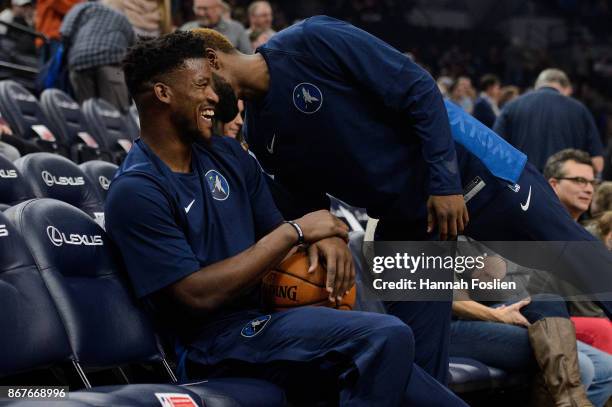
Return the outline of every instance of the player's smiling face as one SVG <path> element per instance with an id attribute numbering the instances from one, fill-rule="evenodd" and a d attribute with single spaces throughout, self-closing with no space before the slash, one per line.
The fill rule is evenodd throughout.
<path id="1" fill-rule="evenodd" d="M 218 101 L 218 97 L 213 88 L 211 75 L 211 71 L 204 59 L 190 59 L 185 62 L 185 67 L 173 74 L 172 87 L 174 97 L 171 105 L 172 113 L 172 120 L 179 129 L 182 137 L 188 142 L 193 142 L 199 139 L 210 140 L 213 133 L 213 121 Z"/>

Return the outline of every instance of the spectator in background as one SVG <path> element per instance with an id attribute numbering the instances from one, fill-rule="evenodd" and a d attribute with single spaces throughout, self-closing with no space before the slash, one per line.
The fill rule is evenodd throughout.
<path id="1" fill-rule="evenodd" d="M 600 184 L 597 188 L 594 193 L 593 200 L 591 204 L 591 210 L 590 210 L 592 218 L 597 218 L 603 213 L 608 211 L 612 211 L 612 182 L 607 181 Z"/>
<path id="2" fill-rule="evenodd" d="M 25 27 L 33 27 L 34 7 L 32 0 L 11 0 L 11 8 L 7 8 L 0 13 L 0 21 L 19 24 Z M 0 35 L 4 35 L 7 34 L 7 27 L 0 25 Z"/>
<path id="3" fill-rule="evenodd" d="M 193 9 L 197 20 L 183 24 L 179 29 L 185 31 L 200 28 L 210 28 L 215 30 L 226 36 L 235 47 L 244 54 L 251 54 L 253 51 L 246 31 L 242 25 L 236 21 L 222 18 L 223 6 L 220 0 L 194 0 Z"/>
<path id="4" fill-rule="evenodd" d="M 231 20 L 231 6 L 226 2 L 222 0 L 220 0 L 220 2 L 222 10 L 221 14 L 222 18 L 223 19 L 227 20 Z"/>
<path id="5" fill-rule="evenodd" d="M 594 169 L 588 153 L 574 149 L 565 149 L 556 153 L 549 158 L 544 169 L 544 175 L 560 200 L 574 220 L 578 221 L 579 217 L 588 210 L 592 200 L 596 181 L 594 175 Z"/>
<path id="6" fill-rule="evenodd" d="M 0 25 L 0 36 L 3 36 L 0 46 L 2 50 L 3 59 L 8 57 L 18 63 L 36 64 L 36 49 L 34 41 L 35 37 L 3 25 Z M 34 29 L 34 5 L 32 0 L 11 0 L 11 7 L 4 10 L 0 13 L 0 21 L 17 24 L 27 28 Z"/>
<path id="7" fill-rule="evenodd" d="M 248 146 L 242 132 L 242 128 L 244 124 L 243 114 L 244 110 L 244 102 L 239 98 L 237 103 L 238 109 L 238 113 L 234 119 L 229 122 L 225 123 L 218 121 L 216 131 L 218 134 L 233 138 L 239 141 L 242 147 L 248 152 Z"/>
<path id="8" fill-rule="evenodd" d="M 473 116 L 488 127 L 492 128 L 499 113 L 499 109 L 498 104 L 501 93 L 501 84 L 500 80 L 496 75 L 490 74 L 485 74 L 480 81 L 480 87 L 481 91 L 480 95 L 476 101 L 474 107 Z"/>
<path id="9" fill-rule="evenodd" d="M 437 80 L 436 82 L 439 89 L 444 98 L 449 98 L 450 96 L 450 90 L 453 85 L 453 79 L 447 76 L 440 76 Z"/>
<path id="10" fill-rule="evenodd" d="M 60 44 L 60 28 L 63 18 L 73 6 L 81 2 L 83 0 L 38 0 L 36 4 L 36 12 L 35 27 L 37 31 L 45 35 L 50 40 L 44 46 L 44 42 L 40 39 L 36 39 L 36 45 L 39 49 L 42 63 L 46 62 L 56 51 Z"/>
<path id="11" fill-rule="evenodd" d="M 612 210 L 608 210 L 602 213 L 601 213 L 599 217 L 590 224 L 587 229 L 601 240 L 602 240 L 608 249 L 612 251 Z"/>
<path id="12" fill-rule="evenodd" d="M 128 48 L 135 43 L 136 38 L 132 26 L 125 15 L 103 4 L 92 2 L 87 2 L 74 7 L 67 15 L 61 27 L 62 36 L 70 38 L 71 44 L 68 55 L 68 63 L 71 83 L 77 100 L 81 103 L 89 98 L 98 97 L 106 100 L 115 106 L 123 113 L 128 112 L 130 100 L 120 64 Z M 76 24 L 78 18 L 78 27 Z"/>
<path id="13" fill-rule="evenodd" d="M 250 32 L 249 37 L 251 44 L 253 50 L 256 50 L 260 46 L 266 43 L 272 36 L 275 32 L 272 30 L 265 31 L 254 31 Z"/>
<path id="14" fill-rule="evenodd" d="M 587 406 L 576 402 L 584 401 L 584 391 L 591 402 L 598 407 L 603 407 L 612 392 L 612 357 L 576 339 L 576 335 L 562 298 L 554 295 L 540 295 L 518 301 L 480 303 L 470 298 L 471 291 L 456 290 L 453 305 L 453 312 L 456 317 L 451 324 L 450 337 L 450 356 L 475 359 L 489 366 L 512 372 L 522 373 L 537 371 L 533 388 L 531 406 Z M 490 256 L 485 260 L 483 269 L 472 273 L 471 277 L 486 281 L 504 278 L 507 272 L 524 273 L 521 268 L 496 256 Z M 564 372 L 560 374 L 558 370 L 561 363 L 564 367 Z M 544 325 L 555 329 L 542 329 Z M 483 295 L 481 290 L 474 295 Z"/>
<path id="15" fill-rule="evenodd" d="M 172 31 L 172 17 L 170 0 L 104 0 L 103 3 L 125 14 L 132 26 L 136 35 L 146 37 L 155 37 Z"/>
<path id="16" fill-rule="evenodd" d="M 235 118 L 231 121 L 222 125 L 222 130 L 223 128 L 222 135 L 228 136 L 242 141 L 242 128 L 244 123 L 243 119 L 242 114 L 244 110 L 244 104 L 242 100 L 238 100 L 238 113 Z"/>
<path id="17" fill-rule="evenodd" d="M 507 104 L 502 111 L 494 126 L 494 130 L 511 144 L 528 155 L 529 161 L 542 171 L 547 159 L 558 151 L 568 148 L 583 150 L 589 153 L 597 174 L 603 170 L 603 149 L 598 130 L 591 114 L 582 103 L 569 97 L 572 89 L 568 77 L 563 71 L 556 69 L 546 69 L 540 73 L 535 84 L 535 91 L 526 94 Z"/>
<path id="18" fill-rule="evenodd" d="M 544 171 L 544 175 L 560 200 L 574 220 L 578 221 L 579 217 L 588 210 L 592 198 L 595 181 L 594 169 L 589 156 L 586 152 L 573 149 L 565 149 L 551 156 L 547 162 Z M 568 303 L 571 317 L 575 324 L 577 338 L 597 348 L 612 354 L 612 326 L 600 307 L 590 301 L 573 301 Z M 565 298 L 582 294 L 575 288 L 567 283 L 555 279 L 545 282 L 549 292 L 561 293 Z M 608 270 L 601 270 L 602 273 Z"/>
<path id="19" fill-rule="evenodd" d="M 508 103 L 512 101 L 520 96 L 520 89 L 516 86 L 512 85 L 508 85 L 501 88 L 499 102 L 499 108 L 500 110 Z"/>
<path id="20" fill-rule="evenodd" d="M 473 112 L 475 95 L 475 91 L 472 85 L 471 79 L 464 76 L 460 76 L 451 86 L 449 90 L 450 94 L 450 99 L 465 110 L 466 112 L 471 114 Z"/>
<path id="21" fill-rule="evenodd" d="M 270 32 L 272 35 L 277 32 L 272 29 L 273 15 L 272 7 L 268 1 L 255 1 L 249 5 L 248 9 L 249 27 L 247 30 L 247 34 L 252 35 L 250 34 L 256 31 L 263 32 Z"/>

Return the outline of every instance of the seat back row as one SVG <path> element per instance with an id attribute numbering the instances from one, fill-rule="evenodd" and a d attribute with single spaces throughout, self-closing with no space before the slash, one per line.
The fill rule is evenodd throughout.
<path id="1" fill-rule="evenodd" d="M 107 191 L 117 168 L 114 164 L 97 160 L 84 163 L 79 166 L 66 158 L 55 154 L 47 153 L 32 153 L 21 158 L 12 163 L 0 155 L 0 204 L 10 206 L 35 197 L 42 197 L 53 198 L 70 204 L 84 211 L 103 225 L 103 208 Z"/>
<path id="2" fill-rule="evenodd" d="M 17 82 L 10 80 L 0 81 L 0 114 L 19 138 L 32 142 L 42 151 L 59 153 L 78 163 L 94 159 L 100 159 L 119 163 L 131 146 L 132 141 L 138 137 L 139 130 L 132 114 L 123 114 L 109 103 L 101 99 L 90 99 L 84 102 L 82 108 L 67 94 L 57 89 L 47 89 L 41 94 L 40 103 L 34 95 Z"/>
<path id="3" fill-rule="evenodd" d="M 166 359 L 151 322 L 135 301 L 126 279 L 118 252 L 101 227 L 82 211 L 64 202 L 44 198 L 25 201 L 0 213 L 0 327 L 0 378 L 68 363 L 73 365 L 88 391 L 71 394 L 70 398 L 92 405 L 165 405 L 156 395 L 174 393 L 189 396 L 195 403 L 184 405 L 217 407 L 284 405 L 284 395 L 278 388 L 266 382 L 236 379 L 198 383 L 187 388 L 170 385 L 108 386 L 92 389 L 88 371 L 115 368 L 123 365 L 138 363 L 156 363 L 162 366 L 171 382 L 176 383 L 176 379 Z M 253 392 L 253 386 L 263 392 L 253 403 L 236 402 L 244 391 Z"/>

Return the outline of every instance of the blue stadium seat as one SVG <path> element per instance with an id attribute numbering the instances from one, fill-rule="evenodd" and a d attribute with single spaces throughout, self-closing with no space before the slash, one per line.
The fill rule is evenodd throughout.
<path id="1" fill-rule="evenodd" d="M 118 167 L 116 165 L 103 161 L 94 160 L 79 165 L 79 166 L 90 182 L 95 188 L 102 203 L 105 202 L 106 196 L 111 182 Z"/>
<path id="2" fill-rule="evenodd" d="M 0 361 L 0 379 L 21 373 L 50 367 L 61 363 L 68 362 L 72 359 L 70 344 L 58 312 L 32 257 L 22 237 L 4 214 L 0 213 L 0 286 Z M 76 407 L 90 405 L 76 401 L 68 403 L 64 400 L 56 402 L 45 402 L 44 405 Z M 42 406 L 41 401 L 31 401 L 25 400 L 6 403 L 6 405 L 23 407 L 32 406 Z M 100 401 L 110 405 L 113 401 L 110 397 L 99 396 Z"/>
<path id="3" fill-rule="evenodd" d="M 86 101 L 82 104 L 82 109 L 85 119 L 95 138 L 101 142 L 107 150 L 113 152 L 116 162 L 120 163 L 123 159 L 131 146 L 133 130 L 128 123 L 126 117 L 112 105 L 103 99 L 94 98 Z"/>
<path id="4" fill-rule="evenodd" d="M 488 388 L 491 384 L 490 382 L 491 378 L 489 372 L 489 368 L 482 363 L 470 358 L 464 358 L 452 357 L 450 361 L 449 370 L 449 386 L 455 391 L 460 392 L 466 392 L 479 390 Z"/>
<path id="5" fill-rule="evenodd" d="M 40 105 L 48 121 L 51 131 L 65 141 L 70 150 L 70 158 L 74 161 L 79 163 L 91 160 L 103 160 L 112 161 L 113 158 L 111 153 L 106 151 L 101 147 L 105 143 L 95 139 L 95 135 L 88 128 L 80 107 L 77 102 L 64 92 L 58 89 L 47 89 L 40 95 Z"/>
<path id="6" fill-rule="evenodd" d="M 0 203 L 10 206 L 35 197 L 34 194 L 28 182 L 24 180 L 23 176 L 11 161 L 0 155 Z"/>
<path id="7" fill-rule="evenodd" d="M 528 372 L 510 374 L 500 369 L 488 366 L 474 359 L 459 357 L 451 357 L 449 367 L 449 387 L 457 393 L 466 393 L 480 391 L 487 391 L 496 389 L 509 388 L 528 385 L 531 379 L 531 374 Z"/>
<path id="8" fill-rule="evenodd" d="M 65 140 L 60 139 L 61 136 L 54 134 L 49 137 L 41 136 L 35 131 L 33 126 L 44 125 L 50 130 L 50 126 L 45 116 L 42 111 L 39 103 L 35 96 L 18 83 L 11 80 L 0 81 L 0 115 L 6 120 L 16 136 L 27 141 L 33 141 L 42 151 L 57 152 L 67 156 L 68 152 Z"/>
<path id="9" fill-rule="evenodd" d="M 27 371 L 50 366 L 57 363 L 71 361 L 71 351 L 68 339 L 52 300 L 39 274 L 34 260 L 21 236 L 3 213 L 0 214 L 0 284 L 0 333 L 0 378 Z"/>
<path id="10" fill-rule="evenodd" d="M 128 364 L 141 363 L 159 363 L 165 368 L 171 380 L 176 381 L 149 321 L 137 305 L 128 288 L 120 266 L 118 253 L 102 229 L 81 211 L 66 203 L 50 199 L 35 199 L 17 205 L 7 210 L 6 215 L 22 235 L 34 258 L 64 324 L 71 346 L 74 362 L 86 386 L 90 387 L 86 372 L 90 369 L 109 369 Z M 209 385 L 217 380 L 190 385 L 187 390 L 198 394 L 208 407 L 221 407 L 251 404 L 239 404 L 221 388 Z M 97 393 L 108 393 L 122 398 L 131 397 L 142 400 L 136 393 L 149 394 L 160 393 L 154 385 L 116 386 L 92 389 Z M 268 407 L 277 406 L 276 400 L 285 400 L 280 389 L 260 381 L 261 387 L 270 391 Z M 241 386 L 237 381 L 232 388 L 237 392 L 251 391 L 251 387 Z"/>
<path id="11" fill-rule="evenodd" d="M 48 153 L 33 153 L 20 158 L 13 162 L 31 188 L 36 197 L 57 199 L 68 203 L 84 211 L 104 226 L 103 203 L 99 198 L 94 186 L 76 164 L 64 157 Z"/>

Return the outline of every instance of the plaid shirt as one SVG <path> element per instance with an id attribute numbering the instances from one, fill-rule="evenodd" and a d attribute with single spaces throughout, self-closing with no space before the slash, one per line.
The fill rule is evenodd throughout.
<path id="1" fill-rule="evenodd" d="M 91 2 L 86 2 L 73 7 L 65 17 L 60 29 L 62 39 L 70 41 L 68 56 L 69 69 L 78 71 L 96 67 L 119 64 L 122 60 L 129 46 L 133 45 L 136 39 L 133 29 L 128 19 L 121 13 L 99 3 Z"/>

